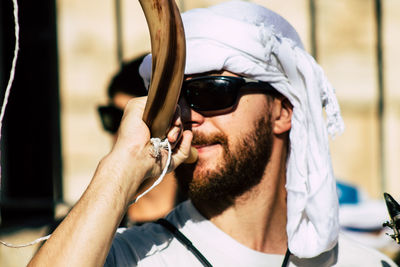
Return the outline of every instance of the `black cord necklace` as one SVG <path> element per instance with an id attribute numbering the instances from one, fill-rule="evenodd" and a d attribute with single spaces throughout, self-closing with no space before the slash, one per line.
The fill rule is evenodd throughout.
<path id="1" fill-rule="evenodd" d="M 163 218 L 162 218 L 154 222 L 161 225 L 176 237 L 188 250 L 192 252 L 195 257 L 205 266 L 209 267 L 213 267 L 212 266 L 209 262 L 202 254 L 192 243 L 188 238 L 184 235 L 171 223 L 167 220 Z M 282 267 L 287 267 L 289 262 L 290 254 L 291 254 L 288 248 L 287 250 L 284 259 L 282 263 Z"/>

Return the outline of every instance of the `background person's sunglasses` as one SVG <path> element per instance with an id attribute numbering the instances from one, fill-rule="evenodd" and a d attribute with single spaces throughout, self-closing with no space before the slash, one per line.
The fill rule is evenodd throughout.
<path id="1" fill-rule="evenodd" d="M 106 106 L 99 106 L 98 109 L 102 125 L 104 129 L 112 134 L 115 134 L 118 130 L 123 114 L 123 110 L 117 107 L 112 104 L 110 104 Z"/>
<path id="2" fill-rule="evenodd" d="M 269 83 L 242 77 L 224 76 L 201 76 L 203 77 L 194 78 L 184 81 L 182 87 L 181 94 L 191 108 L 197 111 L 222 111 L 235 105 L 237 101 L 240 89 L 246 85 L 253 84 L 252 88 L 262 92 L 277 92 Z"/>

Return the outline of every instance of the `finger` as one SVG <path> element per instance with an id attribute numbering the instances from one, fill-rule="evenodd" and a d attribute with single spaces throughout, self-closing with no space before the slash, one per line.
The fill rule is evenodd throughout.
<path id="1" fill-rule="evenodd" d="M 177 106 L 177 108 L 175 112 L 171 127 L 168 132 L 167 135 L 168 140 L 171 145 L 171 146 L 173 150 L 178 143 L 182 135 L 183 131 L 183 126 L 182 121 L 180 116 L 181 110 L 179 106 Z"/>
<path id="2" fill-rule="evenodd" d="M 189 157 L 191 147 L 191 143 L 193 136 L 192 132 L 190 130 L 186 130 L 184 131 L 183 132 L 182 137 L 172 156 L 172 158 L 170 166 L 169 171 L 173 170 L 182 163 Z"/>
<path id="3" fill-rule="evenodd" d="M 141 118 L 143 117 L 144 110 L 147 100 L 147 96 L 142 96 L 144 97 L 135 97 L 129 100 L 124 110 L 123 118 L 129 116 L 127 115 L 135 114 L 136 117 Z"/>
<path id="4" fill-rule="evenodd" d="M 173 127 L 168 134 L 167 138 L 168 138 L 169 143 L 171 144 L 171 148 L 174 149 L 179 142 L 181 137 L 182 137 L 183 129 L 182 125 L 179 127 Z"/>
<path id="5" fill-rule="evenodd" d="M 142 119 L 144 108 L 146 104 L 147 97 L 140 97 L 136 98 L 132 98 L 126 105 L 119 129 L 117 134 L 117 138 L 115 143 L 114 148 L 120 148 L 124 147 L 127 149 L 135 147 L 141 144 L 143 145 L 149 142 L 150 138 L 150 132 L 147 126 Z"/>
<path id="6" fill-rule="evenodd" d="M 181 112 L 181 107 L 178 105 L 177 105 L 174 115 L 172 122 L 172 124 L 173 126 L 175 122 L 179 120 L 179 123 L 182 123 L 180 122 Z"/>

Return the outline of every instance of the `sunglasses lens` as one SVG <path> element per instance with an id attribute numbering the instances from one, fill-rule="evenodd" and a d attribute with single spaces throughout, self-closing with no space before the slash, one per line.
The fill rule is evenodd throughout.
<path id="1" fill-rule="evenodd" d="M 201 111 L 212 111 L 221 110 L 230 107 L 234 105 L 237 97 L 238 87 L 237 81 L 226 79 L 209 78 L 205 79 L 195 79 L 186 81 L 182 89 L 184 96 L 186 100 L 193 109 Z"/>
<path id="2" fill-rule="evenodd" d="M 103 127 L 105 130 L 111 133 L 115 133 L 117 132 L 123 115 L 123 111 L 114 106 L 110 105 L 108 106 L 99 106 L 98 110 L 101 120 Z"/>

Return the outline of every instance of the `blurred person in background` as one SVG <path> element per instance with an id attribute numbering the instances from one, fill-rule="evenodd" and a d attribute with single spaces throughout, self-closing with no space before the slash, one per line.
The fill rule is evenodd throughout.
<path id="1" fill-rule="evenodd" d="M 144 85 L 143 80 L 138 71 L 140 65 L 146 55 L 141 55 L 128 62 L 122 64 L 121 68 L 112 78 L 108 86 L 107 91 L 109 105 L 103 106 L 99 106 L 98 110 L 103 128 L 113 136 L 113 142 L 115 142 L 122 117 L 124 109 L 129 100 L 134 97 L 147 96 L 147 90 Z M 148 193 L 135 204 L 129 207 L 126 216 L 121 224 L 129 226 L 133 224 L 138 225 L 163 217 L 178 203 L 182 201 L 183 196 L 178 193 L 176 182 L 173 173 L 168 173 L 161 183 Z M 138 188 L 138 194 L 142 192 L 152 184 L 155 180 L 147 180 Z"/>

